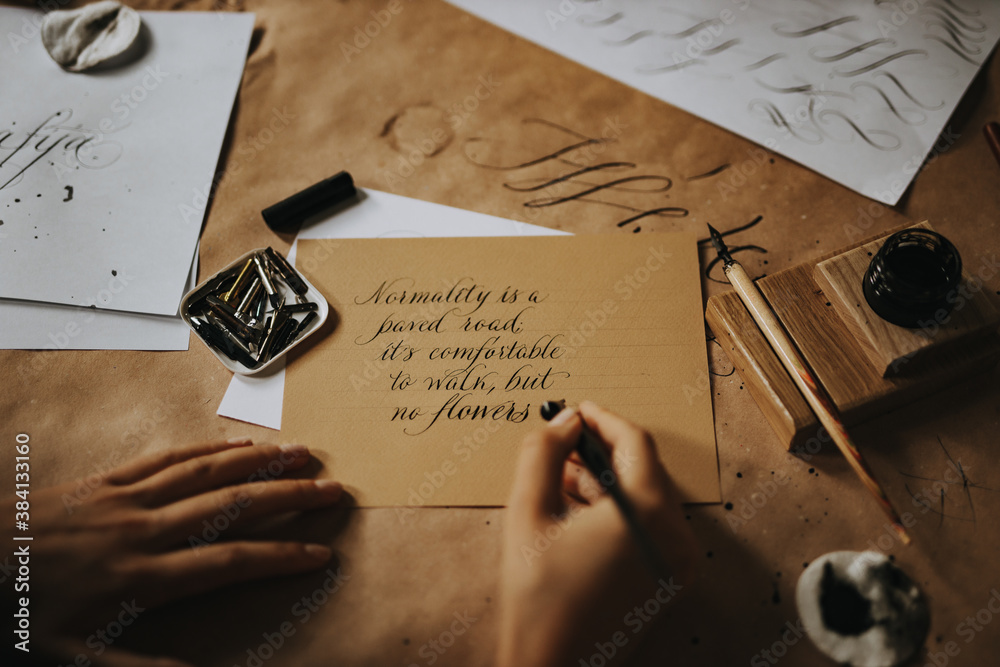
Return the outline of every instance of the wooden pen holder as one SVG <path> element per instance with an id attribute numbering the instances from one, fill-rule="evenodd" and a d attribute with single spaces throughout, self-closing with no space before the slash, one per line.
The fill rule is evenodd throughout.
<path id="1" fill-rule="evenodd" d="M 971 374 L 987 370 L 1000 359 L 1000 313 L 982 288 L 982 283 L 963 273 L 963 286 L 950 313 L 931 322 L 924 329 L 906 329 L 884 321 L 870 309 L 862 292 L 862 279 L 870 261 L 892 231 L 755 281 L 787 332 L 841 412 L 845 425 L 860 423 L 946 387 Z M 709 298 L 705 318 L 785 448 L 792 449 L 817 436 L 820 424 L 736 293 L 731 291 Z M 927 222 L 904 227 L 931 228 Z"/>

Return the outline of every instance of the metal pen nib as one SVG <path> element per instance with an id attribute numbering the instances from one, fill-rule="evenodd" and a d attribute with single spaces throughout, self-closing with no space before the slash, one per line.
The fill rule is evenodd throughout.
<path id="1" fill-rule="evenodd" d="M 721 234 L 713 227 L 709 224 L 708 226 L 710 233 L 711 242 L 718 254 L 719 258 L 723 260 L 725 268 L 733 264 L 735 260 L 731 256 Z"/>

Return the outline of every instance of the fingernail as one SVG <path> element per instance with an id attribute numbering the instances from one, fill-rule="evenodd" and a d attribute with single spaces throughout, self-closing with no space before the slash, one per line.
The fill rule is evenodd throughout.
<path id="1" fill-rule="evenodd" d="M 252 444 L 252 439 L 247 436 L 239 436 L 228 438 L 226 442 L 229 444 L 237 445 L 238 444 Z"/>
<path id="2" fill-rule="evenodd" d="M 568 407 L 559 412 L 553 419 L 548 422 L 549 427 L 557 427 L 565 424 L 571 420 L 577 413 L 575 408 Z"/>
<path id="3" fill-rule="evenodd" d="M 296 458 L 308 456 L 308 449 L 306 446 L 299 444 L 287 444 L 287 443 L 280 446 L 280 450 L 285 453 L 289 454 Z"/>
<path id="4" fill-rule="evenodd" d="M 337 481 L 329 479 L 320 479 L 315 482 L 316 487 L 323 495 L 333 499 L 339 498 L 343 489 L 342 485 Z"/>
<path id="5" fill-rule="evenodd" d="M 318 560 L 325 561 L 329 560 L 332 555 L 332 552 L 330 548 L 326 546 L 317 544 L 306 544 L 304 548 L 306 553 L 310 556 Z"/>

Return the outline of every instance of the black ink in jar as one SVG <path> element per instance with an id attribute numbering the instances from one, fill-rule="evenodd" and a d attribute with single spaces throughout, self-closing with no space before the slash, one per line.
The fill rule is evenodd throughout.
<path id="1" fill-rule="evenodd" d="M 884 320 L 902 327 L 914 328 L 931 323 L 948 313 L 952 309 L 947 297 L 960 284 L 962 269 L 961 257 L 952 243 L 939 233 L 921 229 L 910 229 L 897 232 L 889 237 L 872 260 L 863 279 L 863 289 L 867 304 Z"/>

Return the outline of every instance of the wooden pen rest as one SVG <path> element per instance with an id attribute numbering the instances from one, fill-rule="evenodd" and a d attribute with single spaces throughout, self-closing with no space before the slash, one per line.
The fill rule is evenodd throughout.
<path id="1" fill-rule="evenodd" d="M 969 375 L 989 369 L 1000 359 L 1000 315 L 983 289 L 964 275 L 968 297 L 946 317 L 921 330 L 905 329 L 885 322 L 871 311 L 861 292 L 861 280 L 871 258 L 891 231 L 755 281 L 766 300 L 841 412 L 846 426 L 860 423 L 946 387 Z M 818 434 L 819 423 L 736 293 L 731 291 L 709 298 L 705 318 L 783 445 L 788 449 L 804 445 Z M 926 222 L 901 228 L 931 228 Z"/>

